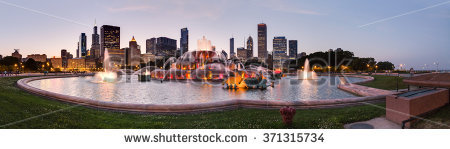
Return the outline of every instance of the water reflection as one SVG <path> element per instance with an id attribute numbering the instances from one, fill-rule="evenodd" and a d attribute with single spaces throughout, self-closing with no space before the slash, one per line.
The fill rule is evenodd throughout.
<path id="1" fill-rule="evenodd" d="M 49 91 L 67 95 L 87 98 L 95 100 L 116 102 L 125 103 L 167 104 L 179 104 L 202 103 L 235 99 L 262 100 L 306 101 L 309 100 L 320 100 L 342 98 L 355 97 L 354 95 L 337 89 L 336 85 L 345 81 L 350 82 L 361 81 L 364 79 L 358 78 L 350 78 L 344 79 L 331 76 L 319 77 L 315 80 L 299 80 L 296 78 L 285 78 L 276 81 L 274 87 L 270 87 L 264 90 L 230 89 L 223 89 L 220 85 L 212 84 L 206 84 L 194 83 L 187 81 L 183 82 L 175 81 L 165 81 L 167 82 L 154 81 L 142 83 L 137 81 L 137 76 L 132 76 L 131 83 L 127 83 L 122 79 L 115 83 L 94 83 L 91 81 L 92 77 L 57 78 L 32 81 L 29 84 L 34 87 Z"/>

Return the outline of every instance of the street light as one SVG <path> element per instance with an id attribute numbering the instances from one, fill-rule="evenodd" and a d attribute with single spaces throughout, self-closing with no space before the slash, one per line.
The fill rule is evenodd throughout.
<path id="1" fill-rule="evenodd" d="M 439 62 L 435 62 L 432 64 L 436 65 L 436 72 L 438 72 L 438 70 Z"/>
<path id="2" fill-rule="evenodd" d="M 375 65 L 376 70 L 375 68 L 375 75 L 377 73 L 378 65 Z"/>

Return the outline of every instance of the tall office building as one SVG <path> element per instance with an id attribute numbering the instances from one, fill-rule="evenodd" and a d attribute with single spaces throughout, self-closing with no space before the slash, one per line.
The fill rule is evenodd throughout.
<path id="1" fill-rule="evenodd" d="M 188 45 L 189 39 L 189 32 L 187 28 L 182 28 L 181 31 L 180 46 L 180 55 L 182 55 L 189 50 L 188 47 L 189 43 Z"/>
<path id="2" fill-rule="evenodd" d="M 170 56 L 168 57 L 176 56 L 177 46 L 177 40 L 165 37 L 160 37 L 156 38 L 151 38 L 146 40 L 146 54 L 150 54 L 160 56 Z"/>
<path id="3" fill-rule="evenodd" d="M 155 56 L 156 52 L 155 50 L 156 48 L 156 38 L 150 38 L 152 39 L 147 39 L 146 42 L 146 53 L 149 54 L 154 54 Z"/>
<path id="4" fill-rule="evenodd" d="M 78 48 L 80 55 L 81 53 L 81 57 L 84 58 L 87 56 L 87 38 L 85 33 L 81 33 L 79 40 L 79 50 Z"/>
<path id="5" fill-rule="evenodd" d="M 234 48 L 234 38 L 230 38 L 230 58 L 235 55 Z"/>
<path id="6" fill-rule="evenodd" d="M 258 35 L 258 58 L 262 60 L 265 60 L 267 57 L 267 28 L 266 24 L 262 23 L 261 23 L 257 25 Z"/>
<path id="7" fill-rule="evenodd" d="M 104 57 L 104 53 L 106 49 L 112 49 L 117 51 L 120 50 L 120 27 L 108 25 L 103 25 L 100 30 L 100 35 L 101 33 L 100 40 L 100 47 L 101 51 L 99 56 Z"/>
<path id="8" fill-rule="evenodd" d="M 68 54 L 67 50 L 66 49 L 62 49 L 61 52 L 62 66 L 63 68 L 67 68 Z"/>
<path id="9" fill-rule="evenodd" d="M 80 50 L 79 52 L 80 46 L 80 42 L 77 42 L 76 56 L 76 58 L 79 58 L 80 56 Z"/>
<path id="10" fill-rule="evenodd" d="M 97 27 L 96 22 L 93 29 L 92 40 L 91 49 L 90 51 L 91 57 L 95 58 L 99 58 L 100 56 L 100 42 L 99 38 L 100 38 L 99 34 L 97 32 Z"/>
<path id="11" fill-rule="evenodd" d="M 278 37 L 274 37 L 273 42 L 273 68 L 276 70 L 282 70 L 282 66 L 287 57 L 287 42 L 285 37 L 284 36 L 280 36 Z"/>
<path id="12" fill-rule="evenodd" d="M 140 58 L 141 52 L 139 46 L 136 41 L 133 35 L 131 42 L 130 40 L 129 44 L 129 48 L 126 52 L 127 58 L 127 65 L 130 66 L 138 66 L 140 63 Z"/>
<path id="13" fill-rule="evenodd" d="M 252 58 L 253 56 L 253 40 L 251 36 L 249 36 L 247 40 L 247 58 Z"/>
<path id="14" fill-rule="evenodd" d="M 248 52 L 246 51 L 248 50 L 243 47 L 239 47 L 238 49 L 237 47 L 237 56 L 240 60 L 244 60 L 243 61 L 247 59 L 248 56 L 247 55 Z"/>
<path id="15" fill-rule="evenodd" d="M 156 44 L 155 55 L 162 56 L 167 56 L 172 57 L 176 56 L 177 44 L 177 40 L 172 39 L 170 38 L 164 37 L 160 37 L 156 39 Z"/>
<path id="16" fill-rule="evenodd" d="M 297 40 L 289 40 L 289 58 L 292 59 L 297 59 L 298 48 L 298 44 Z"/>

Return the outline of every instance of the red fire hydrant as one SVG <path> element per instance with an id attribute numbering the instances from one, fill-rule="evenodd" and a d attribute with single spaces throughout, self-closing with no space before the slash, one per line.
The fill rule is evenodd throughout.
<path id="1" fill-rule="evenodd" d="M 280 113 L 282 116 L 284 124 L 288 125 L 292 124 L 293 120 L 293 116 L 294 117 L 296 113 L 296 109 L 288 106 L 284 107 L 280 109 Z"/>

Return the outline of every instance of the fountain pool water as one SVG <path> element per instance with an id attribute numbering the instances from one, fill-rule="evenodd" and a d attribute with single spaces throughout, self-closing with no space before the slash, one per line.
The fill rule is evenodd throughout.
<path id="1" fill-rule="evenodd" d="M 314 80 L 299 80 L 295 77 L 286 77 L 276 81 L 274 87 L 269 87 L 265 90 L 237 89 L 224 89 L 221 83 L 208 83 L 185 80 L 180 81 L 174 80 L 168 80 L 161 83 L 160 81 L 142 82 L 138 82 L 138 75 L 131 75 L 131 82 L 127 83 L 124 78 L 120 78 L 114 83 L 94 83 L 95 77 L 80 77 L 58 78 L 45 79 L 32 81 L 27 84 L 30 86 L 55 93 L 72 96 L 85 98 L 98 101 L 104 101 L 122 103 L 149 104 L 186 104 L 207 103 L 219 101 L 238 99 L 254 100 L 297 101 L 322 100 L 357 97 L 355 95 L 348 93 L 337 88 L 337 85 L 341 83 L 342 78 L 331 76 L 320 76 Z M 361 78 L 347 77 L 346 81 L 352 83 L 366 80 Z"/>

